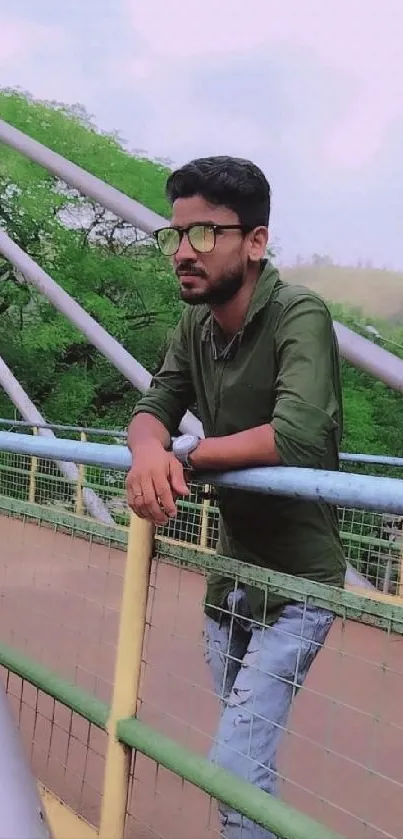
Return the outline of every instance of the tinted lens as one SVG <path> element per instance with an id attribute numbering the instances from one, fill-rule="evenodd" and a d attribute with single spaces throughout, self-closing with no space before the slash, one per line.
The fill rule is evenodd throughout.
<path id="1" fill-rule="evenodd" d="M 215 235 L 213 227 L 209 225 L 195 225 L 189 229 L 188 234 L 190 243 L 195 250 L 202 253 L 209 252 L 213 250 L 215 242 Z"/>
<path id="2" fill-rule="evenodd" d="M 162 253 L 167 256 L 172 256 L 178 250 L 180 239 L 179 232 L 174 228 L 167 227 L 158 231 L 156 236 L 158 245 Z"/>

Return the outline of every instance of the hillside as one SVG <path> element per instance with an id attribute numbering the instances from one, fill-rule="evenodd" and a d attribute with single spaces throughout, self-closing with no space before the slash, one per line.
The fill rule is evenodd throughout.
<path id="1" fill-rule="evenodd" d="M 289 282 L 303 284 L 320 294 L 327 300 L 361 310 L 364 315 L 403 324 L 403 273 L 399 273 L 380 269 L 355 268 L 335 266 L 300 265 L 302 266 L 283 267 L 281 271 L 283 279 Z"/>

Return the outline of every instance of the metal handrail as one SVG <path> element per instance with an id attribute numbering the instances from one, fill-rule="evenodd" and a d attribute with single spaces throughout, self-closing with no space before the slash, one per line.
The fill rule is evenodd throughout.
<path id="1" fill-rule="evenodd" d="M 214 472 L 196 473 L 191 477 L 195 482 L 270 494 L 285 496 L 381 512 L 403 515 L 403 480 L 393 478 L 292 467 L 265 467 L 239 470 L 223 473 Z M 132 467 L 132 455 L 126 446 L 50 438 L 44 438 L 10 432 L 0 432 L 0 450 L 44 458 L 63 460 L 127 472 Z"/>
<path id="2" fill-rule="evenodd" d="M 50 429 L 54 431 L 60 431 L 82 433 L 94 436 L 107 436 L 123 440 L 127 440 L 127 431 L 110 428 L 95 427 L 82 425 L 68 425 L 53 423 L 36 423 L 19 420 L 0 418 L 0 426 L 11 426 L 16 428 L 39 429 Z M 379 465 L 383 465 L 389 467 L 403 467 L 403 457 L 399 457 L 362 453 L 346 453 L 342 452 L 340 455 L 340 462 L 347 462 Z"/>

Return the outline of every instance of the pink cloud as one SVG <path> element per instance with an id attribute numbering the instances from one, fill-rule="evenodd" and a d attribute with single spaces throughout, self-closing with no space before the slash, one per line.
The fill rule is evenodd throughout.
<path id="1" fill-rule="evenodd" d="M 148 48 L 146 76 L 149 80 L 158 78 L 170 62 L 175 65 L 185 62 L 191 71 L 192 63 L 208 60 L 209 55 L 222 55 L 223 62 L 231 54 L 274 47 L 305 49 L 311 52 L 320 63 L 350 79 L 353 103 L 348 103 L 336 126 L 332 124 L 318 152 L 326 166 L 347 168 L 366 165 L 377 152 L 395 118 L 403 115 L 403 51 L 400 46 L 403 23 L 403 6 L 400 0 L 389 0 L 383 5 L 377 0 L 284 0 L 255 0 L 246 15 L 244 0 L 202 0 L 188 0 L 186 11 L 181 0 L 170 0 L 169 4 L 162 4 L 157 0 L 139 4 L 133 0 L 125 0 L 125 6 L 132 28 Z M 135 65 L 128 71 L 135 80 L 137 69 Z"/>
<path id="2" fill-rule="evenodd" d="M 98 82 L 96 77 L 89 77 L 77 52 L 75 43 L 68 28 L 52 23 L 44 24 L 9 14 L 2 16 L 0 11 L 0 52 L 1 82 L 3 86 L 18 87 L 28 91 L 38 98 L 67 102 L 88 101 L 91 95 L 91 85 Z"/>
<path id="3" fill-rule="evenodd" d="M 44 48 L 49 42 L 61 41 L 65 38 L 62 31 L 59 26 L 38 24 L 31 21 L 0 15 L 0 31 L 1 35 L 0 50 L 0 66 L 9 64 L 9 63 L 27 59 L 30 53 Z"/>

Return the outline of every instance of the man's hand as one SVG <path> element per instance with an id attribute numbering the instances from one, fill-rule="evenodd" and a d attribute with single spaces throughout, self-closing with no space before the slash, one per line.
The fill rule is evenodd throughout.
<path id="1" fill-rule="evenodd" d="M 126 483 L 129 507 L 141 518 L 145 518 L 158 526 L 166 524 L 170 518 L 175 516 L 177 512 L 175 501 L 179 495 L 189 495 L 189 490 L 185 479 L 182 465 L 172 453 L 166 451 L 163 445 L 158 440 L 144 442 L 135 447 L 133 454 L 133 465 L 128 474 Z"/>

